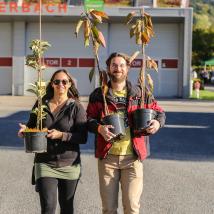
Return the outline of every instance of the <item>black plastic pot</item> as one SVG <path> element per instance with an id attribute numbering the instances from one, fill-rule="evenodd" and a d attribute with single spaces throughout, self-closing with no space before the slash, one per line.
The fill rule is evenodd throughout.
<path id="1" fill-rule="evenodd" d="M 46 139 L 47 132 L 24 132 L 24 137 L 25 151 L 28 153 L 43 153 L 47 151 L 47 137 Z"/>
<path id="2" fill-rule="evenodd" d="M 118 114 L 112 114 L 114 115 L 109 115 L 103 118 L 102 119 L 102 123 L 105 125 L 111 125 L 115 128 L 111 128 L 110 131 L 116 135 L 116 137 L 112 138 L 111 142 L 115 142 L 117 140 L 121 139 L 126 135 L 125 130 L 124 122 L 124 118 L 122 117 Z"/>
<path id="3" fill-rule="evenodd" d="M 149 122 L 156 117 L 157 112 L 151 109 L 137 109 L 137 110 L 133 112 L 133 120 L 134 130 L 137 131 L 142 131 L 149 127 Z"/>

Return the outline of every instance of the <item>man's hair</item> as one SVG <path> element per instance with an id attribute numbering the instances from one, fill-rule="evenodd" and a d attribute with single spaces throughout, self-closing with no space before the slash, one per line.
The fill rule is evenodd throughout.
<path id="1" fill-rule="evenodd" d="M 111 60 L 116 57 L 122 57 L 126 62 L 128 67 L 129 66 L 130 66 L 129 56 L 123 53 L 113 52 L 115 53 L 112 53 L 106 61 L 107 68 L 109 68 L 111 63 Z"/>

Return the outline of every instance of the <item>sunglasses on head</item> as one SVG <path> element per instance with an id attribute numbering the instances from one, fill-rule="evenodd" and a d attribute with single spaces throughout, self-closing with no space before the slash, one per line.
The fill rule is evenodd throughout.
<path id="1" fill-rule="evenodd" d="M 69 82 L 69 81 L 65 79 L 61 80 L 58 79 L 54 80 L 53 79 L 53 83 L 56 85 L 59 85 L 61 82 L 63 85 L 67 85 Z"/>

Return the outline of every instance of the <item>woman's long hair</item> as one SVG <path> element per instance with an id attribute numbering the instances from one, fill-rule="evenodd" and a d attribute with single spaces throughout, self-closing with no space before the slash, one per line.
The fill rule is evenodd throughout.
<path id="1" fill-rule="evenodd" d="M 49 99 L 53 98 L 54 94 L 54 90 L 52 86 L 52 83 L 54 79 L 57 74 L 62 72 L 67 75 L 67 76 L 69 80 L 70 83 L 71 81 L 71 86 L 68 90 L 68 92 L 67 96 L 70 98 L 72 98 L 76 100 L 79 100 L 79 93 L 76 87 L 75 86 L 74 80 L 73 79 L 71 75 L 64 69 L 60 69 L 60 70 L 55 71 L 51 78 L 49 83 L 48 84 L 46 88 L 46 96 L 45 94 L 44 99 Z"/>

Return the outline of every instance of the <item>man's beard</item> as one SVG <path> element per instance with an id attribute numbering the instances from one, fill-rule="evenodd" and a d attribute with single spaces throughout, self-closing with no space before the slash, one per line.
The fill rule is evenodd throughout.
<path id="1" fill-rule="evenodd" d="M 119 77 L 117 77 L 113 75 L 108 73 L 108 75 L 111 81 L 113 81 L 115 83 L 120 83 L 126 81 L 127 77 L 126 75 L 123 75 Z"/>

